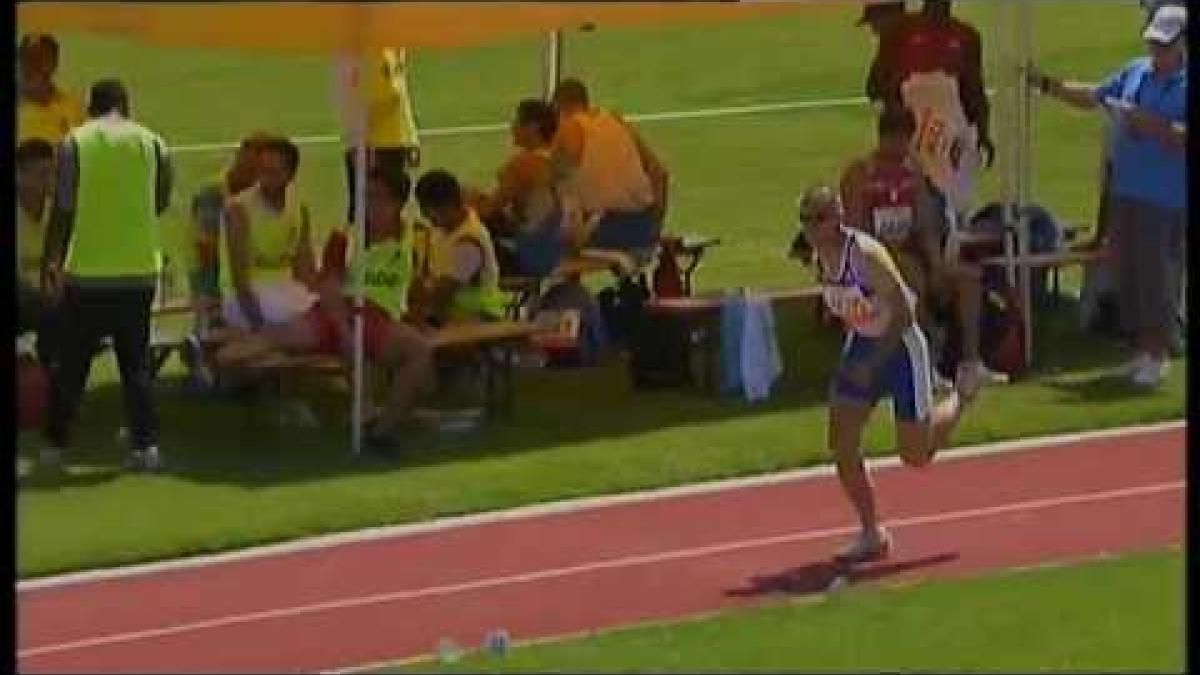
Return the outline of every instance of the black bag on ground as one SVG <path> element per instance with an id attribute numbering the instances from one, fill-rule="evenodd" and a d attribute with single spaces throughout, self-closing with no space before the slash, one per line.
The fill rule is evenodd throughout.
<path id="1" fill-rule="evenodd" d="M 634 387 L 647 389 L 684 386 L 691 383 L 689 339 L 686 325 L 677 318 L 666 315 L 648 313 L 644 307 L 651 295 L 644 278 L 622 278 L 615 286 L 604 290 L 597 297 L 604 320 L 604 327 L 612 344 L 620 344 L 628 347 L 630 372 Z"/>
<path id="2" fill-rule="evenodd" d="M 1005 271 L 996 267 L 985 268 L 983 276 L 979 334 L 980 340 L 979 352 L 982 361 L 992 372 L 1003 373 L 1014 379 L 1020 376 L 1028 366 L 1025 356 L 1024 319 L 1017 294 L 1012 286 L 1008 284 Z M 938 363 L 938 370 L 945 377 L 953 379 L 961 356 L 961 332 L 958 326 L 956 313 L 948 307 L 939 312 L 939 322 L 949 327 Z"/>
<path id="3" fill-rule="evenodd" d="M 623 278 L 613 286 L 600 291 L 596 297 L 604 323 L 605 332 L 613 345 L 628 345 L 635 325 L 644 312 L 644 305 L 651 295 L 644 281 Z"/>
<path id="4" fill-rule="evenodd" d="M 634 387 L 641 389 L 649 389 L 692 386 L 693 380 L 690 359 L 690 338 L 687 325 L 681 318 L 663 314 L 643 313 L 634 326 L 630 341 L 630 370 Z"/>

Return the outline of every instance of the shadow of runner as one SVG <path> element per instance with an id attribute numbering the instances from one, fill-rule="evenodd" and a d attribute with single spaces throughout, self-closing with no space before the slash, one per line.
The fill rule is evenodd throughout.
<path id="1" fill-rule="evenodd" d="M 752 576 L 746 586 L 725 591 L 725 595 L 735 597 L 754 597 L 772 594 L 802 595 L 825 591 L 838 575 L 844 576 L 849 583 L 875 580 L 911 570 L 951 563 L 959 557 L 957 553 L 946 552 L 913 559 L 897 561 L 884 561 L 853 566 L 831 560 L 825 560 L 794 568 L 776 574 Z"/>

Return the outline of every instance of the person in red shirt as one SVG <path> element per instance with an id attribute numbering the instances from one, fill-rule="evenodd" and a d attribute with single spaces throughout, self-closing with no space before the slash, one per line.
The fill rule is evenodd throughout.
<path id="1" fill-rule="evenodd" d="M 884 244 L 896 262 L 905 281 L 918 296 L 920 322 L 926 329 L 930 326 L 928 310 L 929 296 L 944 286 L 945 269 L 942 262 L 939 223 L 933 218 L 920 167 L 910 151 L 911 138 L 915 130 L 915 119 L 905 108 L 888 107 L 880 115 L 878 121 L 878 145 L 871 153 L 852 162 L 843 173 L 839 190 L 846 209 L 847 224 L 866 232 Z"/>
<path id="2" fill-rule="evenodd" d="M 942 70 L 957 80 L 962 108 L 968 122 L 977 129 L 980 149 L 986 156 L 985 163 L 989 168 L 994 160 L 995 148 L 990 136 L 989 104 L 983 82 L 982 45 L 979 31 L 951 14 L 952 0 L 925 0 L 921 13 L 896 15 L 894 11 L 874 10 L 870 19 L 866 9 L 861 23 L 869 23 L 879 35 L 879 44 L 867 82 L 867 95 L 871 100 L 887 104 L 902 104 L 901 86 L 912 73 Z"/>

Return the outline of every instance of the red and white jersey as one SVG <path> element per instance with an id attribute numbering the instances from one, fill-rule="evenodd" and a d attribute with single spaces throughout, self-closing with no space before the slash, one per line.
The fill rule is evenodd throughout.
<path id="1" fill-rule="evenodd" d="M 914 230 L 918 198 L 921 187 L 921 169 L 911 157 L 905 157 L 898 161 L 894 159 L 884 157 L 876 153 L 867 160 L 861 186 L 861 197 L 871 233 L 878 239 L 889 246 L 905 246 L 909 244 Z"/>
<path id="2" fill-rule="evenodd" d="M 912 149 L 926 176 L 942 193 L 955 212 L 961 214 L 971 211 L 975 176 L 980 160 L 978 149 L 978 130 L 967 119 L 962 107 L 957 79 L 939 70 L 931 72 L 920 72 L 909 75 L 901 85 L 902 100 L 914 116 L 917 127 L 912 142 Z"/>
<path id="3" fill-rule="evenodd" d="M 895 42 L 892 46 L 896 78 L 902 83 L 910 74 L 942 71 L 958 80 L 968 65 L 971 50 L 978 51 L 979 34 L 965 24 L 953 19 L 946 21 L 931 21 L 919 15 L 906 18 L 897 28 L 894 34 Z"/>

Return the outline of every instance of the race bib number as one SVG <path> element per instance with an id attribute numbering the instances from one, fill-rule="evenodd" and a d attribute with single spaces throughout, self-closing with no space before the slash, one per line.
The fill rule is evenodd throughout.
<path id="1" fill-rule="evenodd" d="M 911 206 L 887 206 L 872 209 L 873 230 L 878 238 L 887 242 L 902 242 L 908 238 L 913 222 L 913 210 Z"/>

